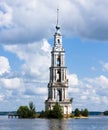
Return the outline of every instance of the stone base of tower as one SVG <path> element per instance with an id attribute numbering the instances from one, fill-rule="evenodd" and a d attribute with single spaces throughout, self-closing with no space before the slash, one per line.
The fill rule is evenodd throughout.
<path id="1" fill-rule="evenodd" d="M 65 115 L 70 115 L 72 112 L 72 105 L 70 101 L 62 101 L 64 102 L 60 101 L 62 102 L 58 102 L 62 108 L 64 116 Z M 55 105 L 56 102 L 55 101 L 47 100 L 45 102 L 45 110 L 52 110 L 54 105 Z"/>

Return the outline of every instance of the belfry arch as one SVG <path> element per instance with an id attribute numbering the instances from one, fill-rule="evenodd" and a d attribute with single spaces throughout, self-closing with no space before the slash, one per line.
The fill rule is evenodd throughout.
<path id="1" fill-rule="evenodd" d="M 58 39 L 58 44 L 60 44 L 60 39 Z"/>
<path id="2" fill-rule="evenodd" d="M 59 56 L 57 59 L 57 66 L 60 66 L 61 63 L 60 58 Z"/>
<path id="3" fill-rule="evenodd" d="M 60 82 L 61 80 L 61 73 L 59 69 L 57 72 L 57 82 Z"/>
<path id="4" fill-rule="evenodd" d="M 57 100 L 56 98 L 57 102 L 62 101 L 62 91 L 61 90 L 57 90 Z"/>

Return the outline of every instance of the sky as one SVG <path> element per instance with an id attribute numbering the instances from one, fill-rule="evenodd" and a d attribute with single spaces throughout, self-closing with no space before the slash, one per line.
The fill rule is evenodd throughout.
<path id="1" fill-rule="evenodd" d="M 86 108 L 90 111 L 103 111 L 108 110 L 108 14 L 107 16 L 108 8 L 108 1 L 106 0 L 52 0 L 10 0 L 0 0 L 0 111 L 12 111 L 17 110 L 19 106 L 23 105 L 27 105 L 31 100 L 35 105 L 37 111 L 44 110 L 45 106 L 44 102 L 47 98 L 47 85 L 49 81 L 49 68 L 51 64 L 50 55 L 51 50 L 54 44 L 53 40 L 53 36 L 55 32 L 56 21 L 57 13 L 57 8 L 59 8 L 59 25 L 60 25 L 63 38 L 63 46 L 65 50 L 65 57 L 67 69 L 67 73 L 69 81 L 69 97 L 73 99 L 72 107 L 73 111 L 76 108 L 82 109 Z"/>

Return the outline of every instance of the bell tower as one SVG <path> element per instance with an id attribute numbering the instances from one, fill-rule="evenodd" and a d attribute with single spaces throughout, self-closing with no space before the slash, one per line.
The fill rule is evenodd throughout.
<path id="1" fill-rule="evenodd" d="M 58 24 L 58 16 L 59 10 L 57 10 L 57 20 L 56 31 L 54 35 L 54 45 L 51 52 L 51 62 L 50 73 L 50 77 L 48 85 L 48 98 L 45 102 L 45 107 L 46 111 L 48 109 L 53 109 L 53 105 L 54 106 L 56 102 L 58 102 L 62 108 L 64 114 L 71 114 L 72 110 L 71 104 L 71 100 L 68 97 L 68 83 L 67 74 L 66 70 L 67 72 L 67 67 L 65 65 L 65 52 L 62 45 L 62 36 L 60 30 L 60 28 Z"/>

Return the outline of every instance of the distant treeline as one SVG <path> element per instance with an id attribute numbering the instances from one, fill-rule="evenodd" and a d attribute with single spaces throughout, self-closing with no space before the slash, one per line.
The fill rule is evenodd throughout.
<path id="1" fill-rule="evenodd" d="M 103 115 L 108 115 L 108 111 L 102 112 L 94 111 L 90 111 L 89 113 L 89 117 L 90 116 Z M 0 112 L 0 115 L 9 115 L 9 113 L 16 114 L 16 111 L 10 111 L 8 112 Z M 39 114 L 40 114 L 40 112 L 36 112 Z M 71 112 L 74 113 L 74 112 L 75 111 Z"/>
<path id="2" fill-rule="evenodd" d="M 0 112 L 0 115 L 9 115 L 9 113 L 16 114 L 16 111 L 10 111 L 8 112 Z"/>
<path id="3" fill-rule="evenodd" d="M 90 110 L 89 115 L 92 116 L 104 115 L 104 113 L 103 112 L 91 111 Z"/>

